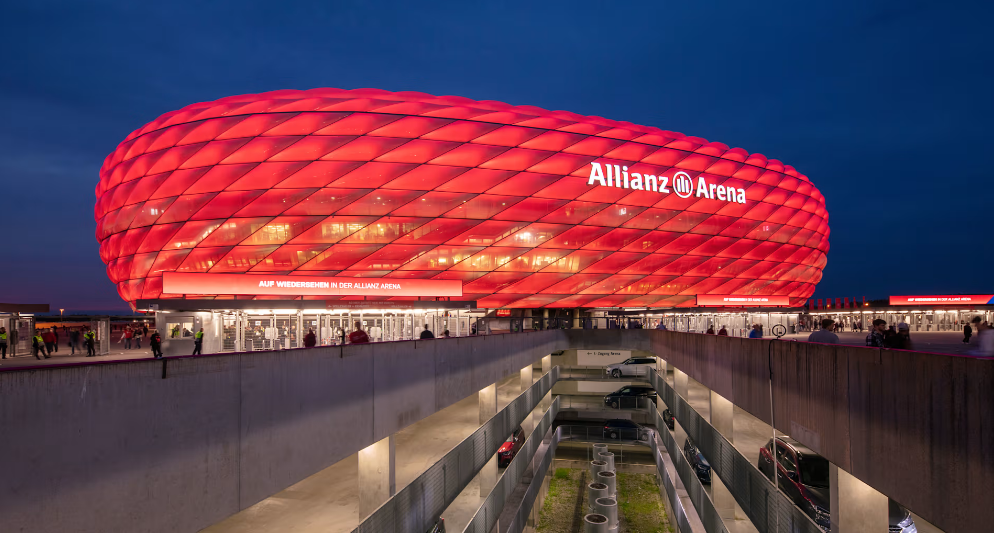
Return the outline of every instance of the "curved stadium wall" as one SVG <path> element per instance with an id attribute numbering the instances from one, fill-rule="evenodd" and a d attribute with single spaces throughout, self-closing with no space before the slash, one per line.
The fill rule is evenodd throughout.
<path id="1" fill-rule="evenodd" d="M 799 305 L 812 294 L 826 263 L 829 231 L 824 198 L 807 177 L 782 162 L 704 139 L 635 124 L 531 107 L 409 92 L 317 89 L 236 96 L 190 106 L 165 114 L 129 135 L 104 161 L 96 191 L 96 235 L 109 276 L 125 301 L 179 296 L 162 294 L 162 272 L 250 273 L 462 280 L 465 300 L 477 300 L 480 307 L 692 307 L 698 294 L 780 295 Z"/>

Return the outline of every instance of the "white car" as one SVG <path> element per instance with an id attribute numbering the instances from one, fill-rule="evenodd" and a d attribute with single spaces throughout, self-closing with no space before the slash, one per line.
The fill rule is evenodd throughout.
<path id="1" fill-rule="evenodd" d="M 605 373 L 615 378 L 619 378 L 625 376 L 647 376 L 650 368 L 655 368 L 657 363 L 656 357 L 632 357 L 623 362 L 609 365 L 605 369 Z"/>

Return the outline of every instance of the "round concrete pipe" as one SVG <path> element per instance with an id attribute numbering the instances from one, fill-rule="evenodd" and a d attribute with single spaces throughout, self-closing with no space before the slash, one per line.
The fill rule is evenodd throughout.
<path id="1" fill-rule="evenodd" d="M 593 503 L 599 498 L 607 497 L 608 493 L 608 487 L 606 484 L 598 482 L 593 482 L 588 484 L 588 504 L 592 511 L 594 510 Z"/>
<path id="2" fill-rule="evenodd" d="M 604 470 L 611 471 L 616 471 L 615 463 L 614 458 L 614 454 L 610 452 L 600 452 L 596 458 L 604 462 L 607 464 L 607 468 Z"/>
<path id="3" fill-rule="evenodd" d="M 611 471 L 608 467 L 607 463 L 599 460 L 595 460 L 590 462 L 589 467 L 589 471 L 591 478 L 596 481 L 596 477 L 599 472 L 606 471 Z"/>
<path id="4" fill-rule="evenodd" d="M 593 455 L 595 459 L 599 453 L 608 451 L 608 445 L 603 443 L 595 443 L 592 445 L 593 451 Z"/>
<path id="5" fill-rule="evenodd" d="M 608 533 L 609 529 L 608 522 L 608 518 L 600 514 L 592 513 L 584 516 L 584 533 Z"/>
<path id="6" fill-rule="evenodd" d="M 604 471 L 597 474 L 596 481 L 604 484 L 608 486 L 608 497 L 616 497 L 617 494 L 616 489 L 616 476 L 614 472 L 608 472 Z"/>
<path id="7" fill-rule="evenodd" d="M 619 524 L 617 500 L 611 497 L 603 497 L 595 499 L 593 508 L 594 512 L 605 516 L 608 518 L 608 528 L 611 529 L 617 528 Z"/>

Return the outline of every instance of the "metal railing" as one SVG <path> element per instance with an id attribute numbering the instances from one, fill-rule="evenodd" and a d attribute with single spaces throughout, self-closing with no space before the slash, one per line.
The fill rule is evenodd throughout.
<path id="1" fill-rule="evenodd" d="M 673 463 L 677 473 L 687 492 L 705 529 L 709 533 L 728 533 L 713 503 L 700 480 L 689 463 L 683 455 L 682 451 L 677 442 L 666 428 L 661 415 L 656 411 L 656 417 L 659 439 L 667 451 Z M 657 470 L 664 471 L 665 466 L 660 455 L 657 442 L 653 439 L 651 446 L 657 461 Z M 689 521 L 685 527 L 690 528 Z M 682 532 L 684 524 L 680 524 Z"/>
<path id="2" fill-rule="evenodd" d="M 665 438 L 661 434 L 659 437 L 651 442 L 651 446 L 657 470 L 657 474 L 662 482 L 663 487 L 661 491 L 669 502 L 671 525 L 675 525 L 678 530 L 682 533 L 692 533 L 693 529 L 690 523 L 688 514 L 679 497 L 674 480 L 670 476 L 669 471 L 666 466 L 662 453 L 658 445 L 658 441 Z M 671 457 L 671 461 L 673 461 L 675 467 L 679 459 Z M 676 470 L 679 476 L 680 470 Z M 697 484 L 701 484 L 698 478 Z"/>
<path id="3" fill-rule="evenodd" d="M 352 533 L 422 533 L 428 530 L 443 511 L 457 498 L 460 493 L 494 455 L 507 438 L 533 410 L 551 389 L 558 378 L 560 368 L 554 367 L 468 437 L 458 444 L 438 461 L 418 477 L 388 500 L 355 528 Z"/>
<path id="4" fill-rule="evenodd" d="M 723 436 L 712 426 L 654 370 L 650 373 L 650 381 L 660 397 L 711 466 L 712 472 L 718 476 L 760 533 L 776 532 L 793 533 L 823 533 L 812 519 L 793 503 L 754 465 L 749 461 Z M 676 463 L 676 456 L 682 454 L 674 441 L 672 450 L 664 437 L 664 443 Z M 657 413 L 657 427 L 664 428 L 662 417 Z M 703 521 L 706 513 L 701 513 L 698 501 L 693 500 Z M 686 486 L 690 486 L 681 471 L 680 476 Z M 660 434 L 664 433 L 672 439 L 670 432 L 661 429 Z"/>
<path id="5" fill-rule="evenodd" d="M 555 398 L 549 409 L 533 431 L 527 438 L 524 444 L 508 466 L 494 487 L 463 532 L 486 533 L 492 531 L 497 523 L 506 503 L 526 472 L 539 447 L 543 444 L 543 438 L 552 426 L 559 409 L 559 398 Z"/>

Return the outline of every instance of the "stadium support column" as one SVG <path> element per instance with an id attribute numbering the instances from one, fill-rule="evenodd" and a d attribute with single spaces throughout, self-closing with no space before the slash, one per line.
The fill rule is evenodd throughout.
<path id="1" fill-rule="evenodd" d="M 364 519 L 396 493 L 396 479 L 395 442 L 393 436 L 389 436 L 359 451 L 358 455 L 359 473 L 359 515 L 360 521 Z"/>
<path id="2" fill-rule="evenodd" d="M 831 533 L 863 533 L 887 531 L 889 524 L 889 502 L 887 496 L 877 491 L 849 473 L 837 467 L 834 463 L 830 463 L 829 476 Z"/>
<path id="3" fill-rule="evenodd" d="M 523 393 L 530 388 L 533 382 L 533 371 L 532 364 L 530 364 L 520 370 L 520 392 Z M 532 416 L 530 415 L 526 415 L 521 425 L 526 436 L 530 435 L 535 426 Z"/>
<path id="4" fill-rule="evenodd" d="M 710 394 L 710 423 L 729 443 L 733 443 L 734 413 L 733 403 L 712 390 Z M 714 503 L 720 517 L 727 520 L 746 519 L 742 512 L 737 510 L 737 506 L 734 498 L 728 489 L 717 475 L 712 475 L 712 491 Z"/>
<path id="5" fill-rule="evenodd" d="M 480 390 L 478 394 L 479 402 L 479 421 L 481 425 L 490 420 L 497 412 L 497 391 L 496 384 L 493 384 Z M 497 458 L 495 453 L 483 467 L 477 475 L 480 483 L 480 497 L 484 498 L 492 491 L 496 484 L 498 475 Z M 497 435 L 491 436 L 487 435 L 489 439 L 502 441 L 507 435 Z"/>

